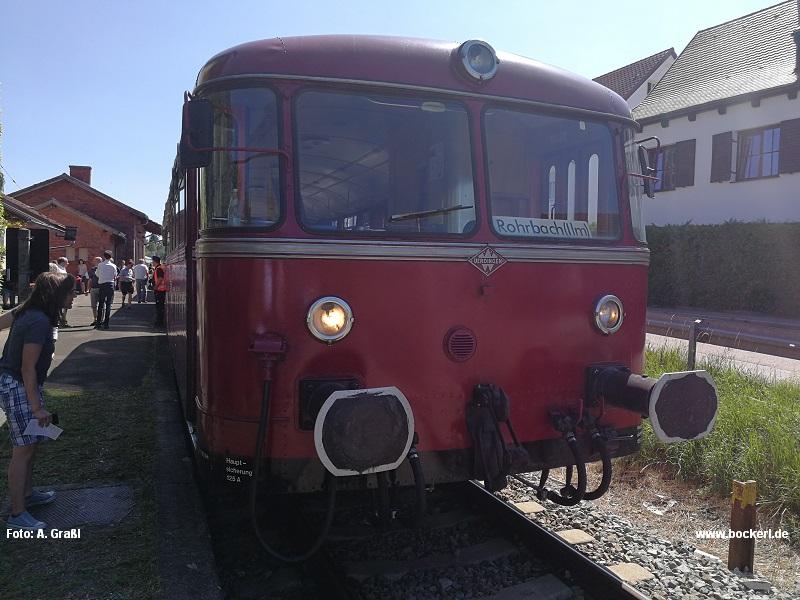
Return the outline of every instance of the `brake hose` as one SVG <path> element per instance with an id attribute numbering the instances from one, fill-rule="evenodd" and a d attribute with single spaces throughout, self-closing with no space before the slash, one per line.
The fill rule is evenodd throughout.
<path id="1" fill-rule="evenodd" d="M 323 544 L 329 532 L 335 511 L 336 483 L 335 477 L 329 475 L 325 478 L 328 491 L 328 506 L 325 520 L 322 531 L 308 550 L 300 555 L 291 556 L 281 553 L 273 548 L 262 536 L 257 520 L 256 512 L 259 476 L 262 459 L 262 451 L 266 438 L 266 433 L 269 414 L 270 390 L 270 381 L 265 379 L 254 457 L 254 463 L 253 478 L 250 493 L 250 513 L 253 529 L 259 542 L 266 552 L 279 561 L 289 563 L 303 562 L 315 554 Z"/>

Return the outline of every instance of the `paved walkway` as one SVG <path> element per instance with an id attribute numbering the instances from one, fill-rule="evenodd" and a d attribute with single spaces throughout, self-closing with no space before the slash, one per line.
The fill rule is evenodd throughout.
<path id="1" fill-rule="evenodd" d="M 45 386 L 64 389 L 79 390 L 103 387 L 103 381 L 96 379 L 103 369 L 91 369 L 92 365 L 108 364 L 102 360 L 113 356 L 116 347 L 122 348 L 134 338 L 156 335 L 150 326 L 154 318 L 154 303 L 135 304 L 131 307 L 120 308 L 121 297 L 119 293 L 115 293 L 109 330 L 96 330 L 89 325 L 93 319 L 89 297 L 84 295 L 76 296 L 73 307 L 67 314 L 67 319 L 72 327 L 60 329 L 49 377 Z M 87 341 L 116 340 L 116 342 L 102 345 L 87 345 Z M 0 347 L 4 346 L 8 336 L 9 330 L 0 331 Z M 142 375 L 135 368 L 137 361 L 133 361 L 134 372 L 132 376 L 138 380 Z M 5 414 L 0 410 L 0 427 L 5 423 Z M 93 362 L 92 358 L 100 359 Z"/>

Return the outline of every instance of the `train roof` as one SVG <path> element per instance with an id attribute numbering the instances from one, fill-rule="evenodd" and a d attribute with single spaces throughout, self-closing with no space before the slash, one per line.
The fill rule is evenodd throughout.
<path id="1" fill-rule="evenodd" d="M 471 82 L 457 70 L 457 50 L 460 43 L 401 37 L 353 35 L 322 35 L 266 39 L 242 44 L 216 54 L 201 70 L 197 79 L 198 88 L 215 81 L 250 76 L 334 80 L 421 87 L 460 93 L 495 96 L 577 108 L 630 120 L 630 108 L 621 97 L 607 88 L 587 78 L 547 64 L 509 53 L 496 52 L 500 63 L 497 73 L 490 81 Z"/>

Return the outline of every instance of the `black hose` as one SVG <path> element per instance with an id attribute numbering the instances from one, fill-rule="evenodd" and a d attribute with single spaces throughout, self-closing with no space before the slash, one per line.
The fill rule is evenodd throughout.
<path id="1" fill-rule="evenodd" d="M 285 555 L 272 548 L 263 537 L 259 528 L 256 514 L 258 482 L 262 458 L 262 451 L 266 438 L 266 434 L 269 412 L 270 390 L 270 381 L 265 381 L 254 456 L 254 466 L 252 483 L 250 493 L 250 513 L 253 529 L 259 542 L 266 552 L 279 561 L 290 563 L 303 562 L 315 554 L 325 541 L 331 526 L 335 509 L 336 487 L 336 479 L 328 474 L 325 479 L 328 490 L 328 506 L 325 523 L 319 536 L 308 550 L 302 554 L 294 556 Z"/>
<path id="2" fill-rule="evenodd" d="M 577 504 L 585 497 L 587 482 L 586 464 L 584 459 L 578 442 L 573 433 L 571 431 L 567 436 L 567 442 L 574 457 L 578 476 L 578 486 L 575 492 L 566 496 L 548 489 L 546 493 L 546 498 L 557 504 L 564 506 L 573 506 Z"/>
<path id="3" fill-rule="evenodd" d="M 610 453 L 607 446 L 605 437 L 601 434 L 597 432 L 592 436 L 593 442 L 597 444 L 602 462 L 602 478 L 600 483 L 596 489 L 591 491 L 587 491 L 583 498 L 587 500 L 595 500 L 603 496 L 608 489 L 610 485 L 612 477 L 612 465 Z"/>
<path id="4" fill-rule="evenodd" d="M 425 486 L 424 476 L 419 455 L 415 447 L 412 445 L 407 456 L 411 467 L 415 483 L 416 499 L 416 511 L 414 521 L 414 526 L 417 527 L 421 526 L 426 513 L 426 504 L 427 500 Z"/>
<path id="5" fill-rule="evenodd" d="M 539 484 L 536 488 L 535 486 L 537 498 L 543 501 L 547 499 L 547 493 L 548 491 L 545 486 L 549 477 L 550 469 L 542 469 L 540 476 Z"/>
<path id="6" fill-rule="evenodd" d="M 377 472 L 376 477 L 378 486 L 377 489 L 378 515 L 381 526 L 386 527 L 391 523 L 391 512 L 389 494 L 389 484 L 386 472 Z"/>

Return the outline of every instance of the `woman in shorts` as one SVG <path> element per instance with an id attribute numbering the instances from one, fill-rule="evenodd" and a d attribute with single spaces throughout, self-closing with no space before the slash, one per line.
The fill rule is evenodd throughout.
<path id="1" fill-rule="evenodd" d="M 71 308 L 75 296 L 76 281 L 72 275 L 59 273 L 42 273 L 37 278 L 29 298 L 14 310 L 0 316 L 0 329 L 11 328 L 0 361 L 0 405 L 7 418 L 12 446 L 12 455 L 8 471 L 8 478 L 11 509 L 7 522 L 9 528 L 32 530 L 44 529 L 46 525 L 28 513 L 26 508 L 51 503 L 55 498 L 55 491 L 32 491 L 32 471 L 37 445 L 45 436 L 25 435 L 24 432 L 30 421 L 35 419 L 43 428 L 52 422 L 52 414 L 46 410 L 42 390 L 54 353 L 61 310 Z"/>
<path id="2" fill-rule="evenodd" d="M 126 298 L 127 296 L 129 308 L 132 304 L 134 274 L 133 273 L 133 263 L 132 259 L 128 259 L 123 265 L 119 272 L 118 276 L 119 288 L 122 294 L 122 307 L 126 306 Z"/>

